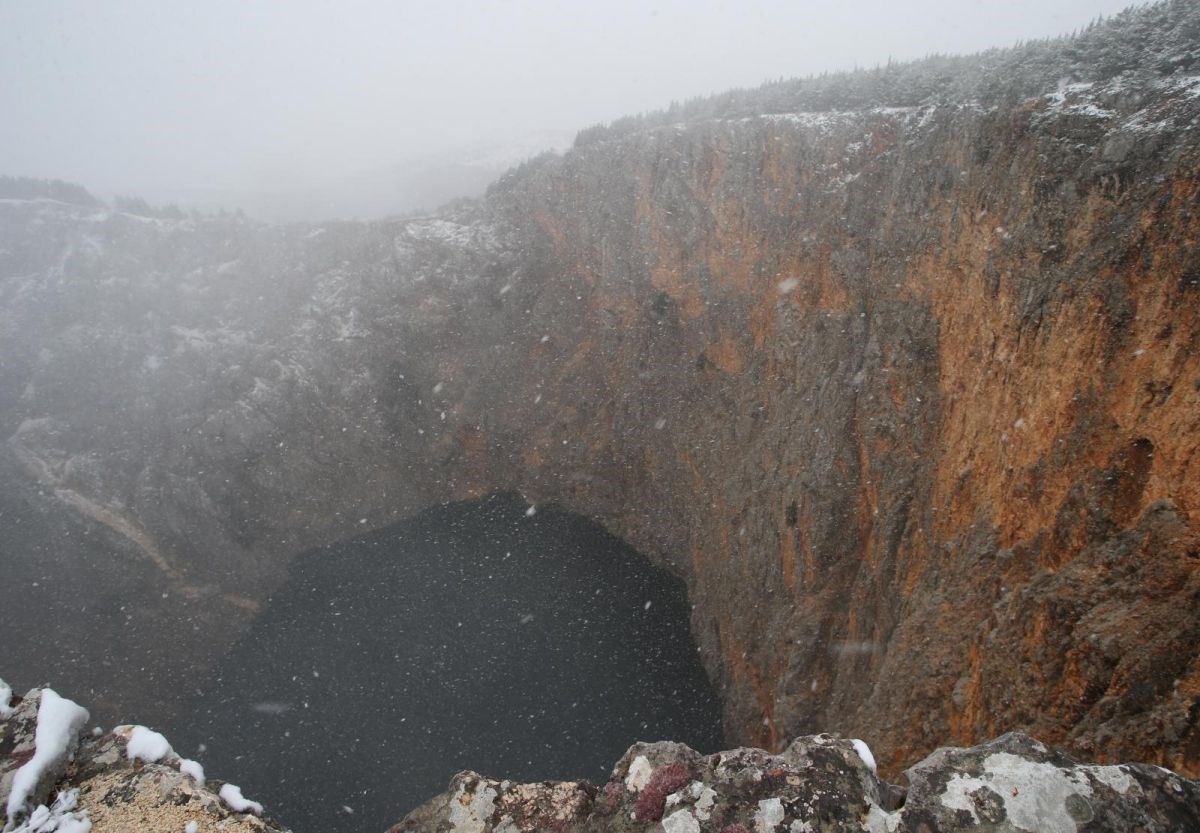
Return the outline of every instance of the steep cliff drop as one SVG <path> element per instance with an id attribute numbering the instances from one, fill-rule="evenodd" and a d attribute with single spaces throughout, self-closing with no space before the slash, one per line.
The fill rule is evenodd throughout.
<path id="1" fill-rule="evenodd" d="M 887 774 L 945 742 L 970 744 L 1020 729 L 1087 759 L 1144 761 L 1200 773 L 1200 152 L 1200 3 L 1176 0 L 1129 12 L 1071 39 L 741 91 L 582 133 L 571 152 L 537 159 L 501 180 L 483 200 L 407 221 L 268 227 L 235 218 L 147 216 L 113 211 L 77 193 L 0 201 L 0 355 L 4 356 L 0 413 L 12 457 L 64 511 L 83 512 L 172 588 L 169 600 L 202 600 L 212 619 L 248 623 L 300 551 L 404 518 L 437 503 L 511 490 L 594 518 L 688 583 L 694 636 L 722 701 L 728 739 L 779 751 L 793 736 L 828 730 L 867 739 Z"/>

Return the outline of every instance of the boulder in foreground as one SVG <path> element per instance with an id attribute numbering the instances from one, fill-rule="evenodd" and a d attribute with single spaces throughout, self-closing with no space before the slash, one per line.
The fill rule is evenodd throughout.
<path id="1" fill-rule="evenodd" d="M 1153 765 L 1086 765 L 1023 734 L 1011 733 L 972 748 L 941 748 L 905 772 L 908 788 L 887 784 L 876 775 L 871 753 L 863 742 L 820 735 L 797 738 L 781 755 L 747 747 L 705 756 L 683 745 L 666 742 L 634 745 L 618 763 L 607 783 L 599 788 L 582 782 L 515 784 L 465 772 L 455 777 L 447 791 L 411 813 L 389 833 L 569 833 L 661 830 L 667 833 L 860 833 L 951 833 L 955 831 L 989 831 L 993 833 L 1175 833 L 1200 829 L 1200 784 Z"/>

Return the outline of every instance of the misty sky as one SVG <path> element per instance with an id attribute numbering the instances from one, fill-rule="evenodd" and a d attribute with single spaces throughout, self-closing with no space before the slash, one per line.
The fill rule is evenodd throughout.
<path id="1" fill-rule="evenodd" d="M 385 2 L 381 0 L 259 0 L 55 2 L 51 0 L 5 0 L 0 5 L 0 173 L 65 178 L 104 191 L 166 193 L 201 188 L 266 188 L 366 170 L 451 147 L 483 145 L 546 131 L 571 130 L 689 97 L 777 78 L 922 56 L 930 52 L 966 52 L 1071 30 L 1126 6 L 1125 0 L 974 0 L 738 2 Z"/>

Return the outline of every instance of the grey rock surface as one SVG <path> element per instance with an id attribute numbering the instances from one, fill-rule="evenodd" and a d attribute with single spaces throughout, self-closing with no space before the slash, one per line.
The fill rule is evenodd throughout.
<path id="1" fill-rule="evenodd" d="M 961 833 L 1174 833 L 1200 829 L 1200 784 L 1151 765 L 1085 765 L 1022 734 L 1008 734 L 977 747 L 940 749 L 904 773 L 908 788 L 888 784 L 877 776 L 855 742 L 824 735 L 797 738 L 780 755 L 746 747 L 705 757 L 677 743 L 636 744 L 617 764 L 609 781 L 598 788 L 581 783 L 514 784 L 464 772 L 455 778 L 449 789 L 391 828 L 391 833 L 490 833 L 660 831 L 667 833 Z"/>

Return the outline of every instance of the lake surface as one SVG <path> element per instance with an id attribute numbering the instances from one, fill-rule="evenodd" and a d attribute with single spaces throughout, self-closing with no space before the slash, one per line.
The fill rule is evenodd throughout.
<path id="1" fill-rule="evenodd" d="M 381 830 L 442 789 L 463 768 L 515 780 L 586 778 L 599 781 L 634 740 L 674 739 L 711 753 L 721 746 L 720 711 L 688 630 L 689 607 L 682 584 L 589 521 L 553 510 L 526 515 L 526 505 L 511 496 L 435 508 L 401 524 L 305 554 L 295 562 L 288 582 L 199 692 L 169 737 L 179 752 L 200 759 L 210 775 L 233 781 L 297 831 Z"/>

